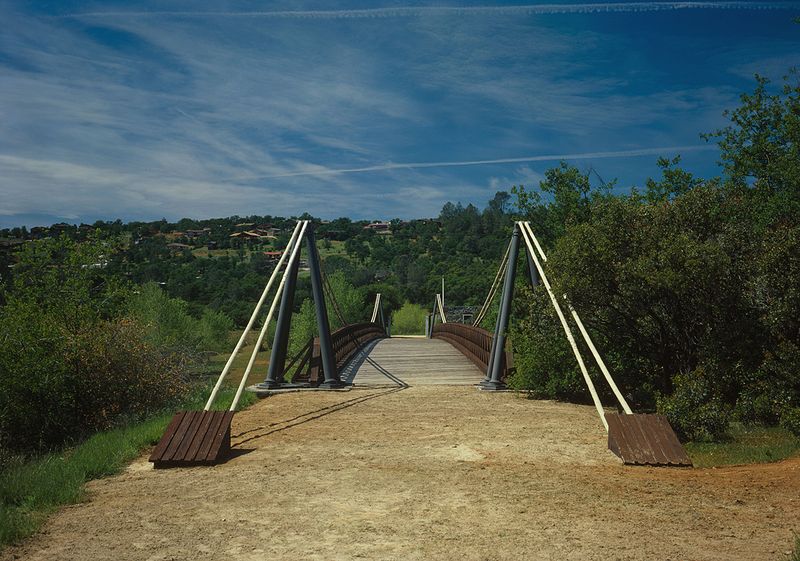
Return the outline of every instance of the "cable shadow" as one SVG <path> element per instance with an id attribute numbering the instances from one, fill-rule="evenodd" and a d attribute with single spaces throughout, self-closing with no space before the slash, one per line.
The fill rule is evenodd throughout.
<path id="1" fill-rule="evenodd" d="M 348 400 L 298 416 L 288 421 L 274 423 L 269 426 L 273 426 L 284 423 L 289 423 L 282 427 L 271 429 L 259 434 L 254 434 L 238 443 L 232 444 L 232 448 L 240 446 L 246 443 L 269 435 L 278 432 L 316 420 L 336 412 L 376 398 L 381 397 L 407 389 L 409 386 L 393 388 L 384 391 L 373 393 Z M 240 434 L 231 438 L 237 438 L 263 429 L 254 429 Z"/>
<path id="2" fill-rule="evenodd" d="M 399 387 L 404 388 L 411 387 L 400 378 L 393 374 L 387 370 L 382 366 L 373 360 L 367 357 L 366 361 L 382 374 L 398 385 Z"/>
<path id="3" fill-rule="evenodd" d="M 360 368 L 364 363 L 367 363 L 375 368 L 378 372 L 386 377 L 392 382 L 403 388 L 410 386 L 401 379 L 387 370 L 373 359 L 368 356 L 374 348 L 382 339 L 376 339 L 365 346 L 350 360 L 343 370 L 347 377 L 344 381 L 350 385 L 357 385 L 354 382 Z"/>
<path id="4" fill-rule="evenodd" d="M 269 423 L 267 427 L 271 427 L 291 422 L 313 414 L 322 412 L 341 405 L 361 400 L 366 396 L 359 396 L 331 405 L 326 406 L 309 412 L 303 413 L 292 418 Z M 266 427 L 261 427 L 241 432 L 230 437 L 232 438 L 236 438 L 247 435 L 247 434 L 261 430 Z M 372 396 L 376 394 L 368 394 Z"/>
<path id="5" fill-rule="evenodd" d="M 382 339 L 374 339 L 365 345 L 352 357 L 342 369 L 341 373 L 343 374 L 343 382 L 349 385 L 352 385 L 360 367 L 367 360 L 370 353 Z"/>

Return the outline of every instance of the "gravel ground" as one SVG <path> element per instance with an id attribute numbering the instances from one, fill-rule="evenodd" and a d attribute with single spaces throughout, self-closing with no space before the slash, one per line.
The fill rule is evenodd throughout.
<path id="1" fill-rule="evenodd" d="M 236 456 L 221 466 L 153 471 L 144 455 L 120 475 L 90 483 L 88 501 L 58 511 L 38 536 L 0 553 L 0 559 L 59 560 L 351 559 L 564 560 L 781 560 L 791 547 L 793 530 L 800 531 L 800 458 L 764 465 L 701 470 L 689 469 L 625 467 L 606 448 L 606 437 L 592 407 L 528 400 L 509 393 L 489 394 L 469 387 L 417 386 L 404 389 L 364 389 L 347 392 L 300 392 L 271 396 L 235 417 L 233 427 Z"/>

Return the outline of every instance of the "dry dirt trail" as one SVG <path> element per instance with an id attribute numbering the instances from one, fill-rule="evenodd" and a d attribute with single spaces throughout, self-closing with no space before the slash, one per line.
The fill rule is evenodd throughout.
<path id="1" fill-rule="evenodd" d="M 143 456 L 118 476 L 90 483 L 88 502 L 60 510 L 37 537 L 0 554 L 2 560 L 107 560 L 302 559 L 613 560 L 780 560 L 791 547 L 792 530 L 800 530 L 800 458 L 771 465 L 705 470 L 625 467 L 606 448 L 605 434 L 591 407 L 532 401 L 510 394 L 490 394 L 461 386 L 415 386 L 407 388 L 368 388 L 342 392 L 289 393 L 270 397 L 234 417 L 233 430 L 236 456 L 221 466 L 154 471 Z"/>

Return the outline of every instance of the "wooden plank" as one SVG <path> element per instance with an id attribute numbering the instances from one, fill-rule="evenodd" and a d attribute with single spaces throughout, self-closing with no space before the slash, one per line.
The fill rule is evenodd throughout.
<path id="1" fill-rule="evenodd" d="M 652 442 L 649 441 L 648 427 L 643 426 L 647 420 L 645 415 L 629 415 L 627 420 L 632 432 L 635 436 L 637 445 L 632 451 L 634 453 L 636 462 L 648 465 L 657 465 L 657 459 L 653 449 Z"/>
<path id="2" fill-rule="evenodd" d="M 183 440 L 185 433 L 195 416 L 196 412 L 194 411 L 188 411 L 184 416 L 170 444 L 160 459 L 160 461 L 170 461 L 173 457 Z"/>
<path id="3" fill-rule="evenodd" d="M 671 462 L 671 452 L 667 441 L 661 437 L 664 429 L 661 425 L 660 416 L 656 415 L 651 415 L 646 427 L 651 431 L 649 440 L 651 444 L 653 452 L 659 465 L 669 465 Z"/>
<path id="4" fill-rule="evenodd" d="M 154 462 L 161 459 L 162 455 L 166 450 L 175 434 L 186 412 L 180 411 L 173 416 L 162 437 L 151 454 L 149 461 Z"/>
<path id="5" fill-rule="evenodd" d="M 205 411 L 201 414 L 201 422 L 193 439 L 190 446 L 183 457 L 187 460 L 195 460 L 201 445 L 204 439 L 204 435 L 208 432 L 211 422 L 213 419 L 213 412 Z"/>
<path id="6" fill-rule="evenodd" d="M 211 413 L 213 413 L 211 422 L 198 451 L 195 457 L 200 461 L 201 459 L 203 462 L 208 455 L 213 443 L 213 437 L 217 432 L 222 422 L 223 418 L 219 411 L 216 411 Z"/>
<path id="7" fill-rule="evenodd" d="M 221 460 L 226 455 L 230 448 L 230 434 L 231 424 L 234 414 L 232 411 L 217 412 L 222 413 L 221 418 L 221 422 L 214 434 L 209 433 L 206 438 L 213 438 L 210 448 L 206 456 L 205 461 L 209 463 L 215 463 Z"/>
<path id="8" fill-rule="evenodd" d="M 661 430 L 662 436 L 660 440 L 663 449 L 668 458 L 669 462 L 673 465 L 692 465 L 691 460 L 672 429 L 666 417 L 662 415 L 656 415 L 658 421 L 662 426 Z"/>
<path id="9" fill-rule="evenodd" d="M 608 425 L 608 448 L 616 455 L 621 458 L 621 453 L 619 448 L 618 437 L 622 429 L 620 420 L 618 415 L 606 413 L 605 417 Z"/>
<path id="10" fill-rule="evenodd" d="M 193 417 L 191 422 L 187 428 L 185 433 L 182 437 L 182 442 L 171 459 L 175 461 L 182 461 L 187 459 L 186 454 L 197 434 L 206 412 L 204 411 L 193 412 Z"/>
<path id="11" fill-rule="evenodd" d="M 634 426 L 635 420 L 627 418 L 621 414 L 619 414 L 620 425 L 622 430 L 619 441 L 620 451 L 625 462 L 631 464 L 643 464 L 638 453 L 639 448 L 645 444 L 641 440 L 641 434 Z"/>
<path id="12" fill-rule="evenodd" d="M 456 385 L 475 385 L 483 379 L 483 372 L 474 363 L 446 340 L 421 338 L 392 338 L 379 340 L 370 351 L 368 356 L 348 378 L 356 385 L 382 385 L 404 383 L 410 385 L 433 385 L 437 384 Z"/>

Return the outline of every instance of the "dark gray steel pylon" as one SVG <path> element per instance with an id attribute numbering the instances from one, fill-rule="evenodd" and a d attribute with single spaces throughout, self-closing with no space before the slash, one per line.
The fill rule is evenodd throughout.
<path id="1" fill-rule="evenodd" d="M 500 308 L 496 322 L 489 362 L 487 366 L 486 376 L 481 385 L 485 390 L 501 390 L 506 388 L 505 383 L 501 381 L 506 337 L 509 323 L 511 304 L 513 297 L 514 283 L 519 252 L 521 231 L 516 223 L 513 232 L 500 306 Z"/>
<path id="2" fill-rule="evenodd" d="M 294 304 L 294 295 L 299 267 L 299 255 L 292 261 L 289 268 L 286 272 L 287 276 L 281 299 L 280 309 L 276 325 L 276 330 L 266 379 L 259 386 L 266 389 L 273 389 L 279 387 L 284 382 L 283 377 L 288 348 L 289 335 Z"/>
<path id="3" fill-rule="evenodd" d="M 340 380 L 332 347 L 329 319 L 325 302 L 320 259 L 316 246 L 316 241 L 313 225 L 309 223 L 304 234 L 311 277 L 312 292 L 319 335 L 321 360 L 325 378 L 320 387 L 327 388 L 337 388 L 344 385 Z M 300 258 L 299 249 L 298 253 L 285 272 L 286 276 L 272 348 L 270 362 L 266 379 L 256 387 L 264 389 L 273 389 L 281 387 L 284 383 L 283 376 L 287 356 L 289 337 Z M 298 239 L 296 243 L 300 244 L 304 240 Z"/>
<path id="4" fill-rule="evenodd" d="M 324 380 L 320 387 L 327 388 L 341 388 L 344 384 L 340 379 L 333 351 L 329 320 L 324 295 L 320 257 L 316 245 L 314 228 L 310 227 L 307 232 L 306 238 L 311 276 L 312 292 L 314 301 L 320 345 L 320 352 L 324 376 Z"/>

